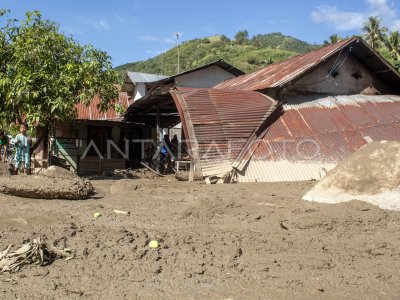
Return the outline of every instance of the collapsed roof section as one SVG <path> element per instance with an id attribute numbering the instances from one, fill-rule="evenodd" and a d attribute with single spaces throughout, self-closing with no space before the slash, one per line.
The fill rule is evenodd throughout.
<path id="1" fill-rule="evenodd" d="M 249 91 L 238 91 L 207 89 L 181 88 L 171 91 L 182 122 L 183 129 L 196 166 L 201 168 L 204 177 L 213 176 L 222 177 L 232 170 L 232 163 L 241 156 L 242 152 L 249 140 L 255 139 L 260 133 L 261 129 L 277 108 L 277 102 L 271 98 L 260 93 Z"/>

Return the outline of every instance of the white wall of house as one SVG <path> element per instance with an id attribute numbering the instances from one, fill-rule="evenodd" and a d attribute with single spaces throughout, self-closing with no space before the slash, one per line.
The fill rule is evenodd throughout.
<path id="1" fill-rule="evenodd" d="M 234 78 L 235 76 L 229 72 L 215 65 L 210 67 L 193 72 L 181 76 L 175 77 L 175 86 L 179 87 L 208 88 L 214 86 L 219 83 L 228 79 Z"/>
<path id="2" fill-rule="evenodd" d="M 137 83 L 135 84 L 134 95 L 134 99 L 135 101 L 145 96 L 146 92 L 146 88 L 145 83 Z"/>

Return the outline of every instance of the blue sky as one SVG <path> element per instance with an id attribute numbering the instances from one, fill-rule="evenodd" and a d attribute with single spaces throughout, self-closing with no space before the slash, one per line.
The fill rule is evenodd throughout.
<path id="1" fill-rule="evenodd" d="M 377 15 L 384 19 L 386 26 L 393 30 L 400 30 L 400 0 L 354 0 L 350 1 L 340 0 L 333 1 L 329 0 L 292 1 L 286 0 L 275 1 L 251 0 L 242 1 L 230 0 L 203 0 L 199 1 L 177 0 L 166 1 L 154 0 L 122 0 L 116 1 L 96 0 L 0 0 L 0 8 L 12 9 L 11 17 L 22 18 L 25 11 L 36 9 L 41 11 L 44 17 L 55 21 L 60 24 L 62 31 L 72 36 L 82 44 L 89 44 L 106 51 L 112 56 L 114 66 L 129 62 L 150 58 L 174 46 L 174 32 L 182 32 L 181 41 L 219 34 L 224 34 L 232 38 L 238 30 L 248 29 L 250 36 L 260 33 L 281 32 L 312 43 L 320 43 L 330 35 L 336 33 L 344 35 L 360 34 L 360 28 L 369 15 Z"/>

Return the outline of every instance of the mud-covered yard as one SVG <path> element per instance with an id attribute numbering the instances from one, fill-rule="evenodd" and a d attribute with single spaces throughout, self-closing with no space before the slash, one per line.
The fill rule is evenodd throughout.
<path id="1" fill-rule="evenodd" d="M 313 186 L 313 182 L 268 184 L 208 185 L 201 183 L 184 183 L 168 177 L 157 180 L 139 179 L 121 182 L 110 191 L 110 187 L 118 180 L 93 180 L 97 193 L 92 199 L 84 201 L 36 200 L 0 195 L 0 251 L 10 244 L 21 245 L 28 240 L 41 235 L 60 248 L 68 247 L 76 251 L 76 258 L 68 261 L 58 260 L 45 267 L 27 266 L 15 274 L 0 274 L 0 299 L 207 299 L 307 299 L 311 298 L 390 299 L 400 297 L 400 212 L 382 210 L 366 203 L 355 201 L 335 205 L 311 203 L 300 200 L 301 196 Z M 148 248 L 148 242 L 154 239 L 160 241 L 160 248 L 156 250 Z M 114 209 L 131 212 L 129 215 L 115 214 Z M 96 220 L 92 217 L 95 212 L 103 214 Z"/>

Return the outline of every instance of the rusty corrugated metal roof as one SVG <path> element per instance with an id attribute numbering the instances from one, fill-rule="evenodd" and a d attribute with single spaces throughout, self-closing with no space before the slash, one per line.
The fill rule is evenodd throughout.
<path id="1" fill-rule="evenodd" d="M 204 176 L 221 176 L 232 170 L 232 163 L 242 150 L 248 140 L 265 121 L 275 107 L 276 103 L 273 99 L 259 93 L 250 91 L 237 91 L 210 89 L 179 88 L 172 91 L 171 92 L 179 111 L 186 137 L 190 140 L 190 145 L 194 158 L 201 167 L 202 172 Z"/>
<path id="2" fill-rule="evenodd" d="M 92 100 L 88 106 L 82 103 L 76 104 L 77 116 L 76 120 L 100 120 L 117 121 L 121 121 L 124 117 L 116 113 L 115 110 L 111 108 L 105 112 L 101 112 L 98 106 L 100 103 L 100 99 L 98 95 L 95 95 Z M 127 93 L 121 92 L 120 91 L 118 100 L 113 101 L 113 103 L 117 103 L 123 105 L 127 109 L 132 102 L 128 99 Z"/>
<path id="3" fill-rule="evenodd" d="M 284 112 L 278 120 L 271 125 L 253 155 L 246 168 L 238 172 L 238 180 L 243 182 L 260 181 L 278 181 L 319 179 L 320 173 L 323 168 L 330 169 L 369 141 L 400 140 L 400 96 L 377 96 L 353 95 L 351 96 L 330 96 L 317 99 L 313 96 L 297 96 L 296 99 L 289 100 L 290 104 L 284 104 Z M 272 169 L 275 173 L 271 174 Z"/>
<path id="4" fill-rule="evenodd" d="M 326 46 L 308 53 L 302 54 L 281 62 L 269 65 L 263 69 L 231 79 L 225 81 L 215 86 L 215 88 L 261 91 L 270 88 L 281 87 L 299 78 L 317 67 L 335 54 L 343 55 L 346 50 L 351 48 L 351 54 L 368 66 L 371 71 L 376 72 L 376 76 L 389 85 L 397 90 L 400 83 L 400 74 L 374 50 L 359 37 L 346 39 L 334 44 Z"/>
<path id="5" fill-rule="evenodd" d="M 337 52 L 343 47 L 350 43 L 355 39 L 347 39 L 335 44 L 329 45 L 314 51 L 296 56 L 287 60 L 277 63 L 269 65 L 263 69 L 228 80 L 217 85 L 216 88 L 220 88 L 224 89 L 228 88 L 232 89 L 253 90 L 261 90 L 272 87 L 275 87 L 291 80 L 300 74 L 324 60 L 332 54 Z"/>

